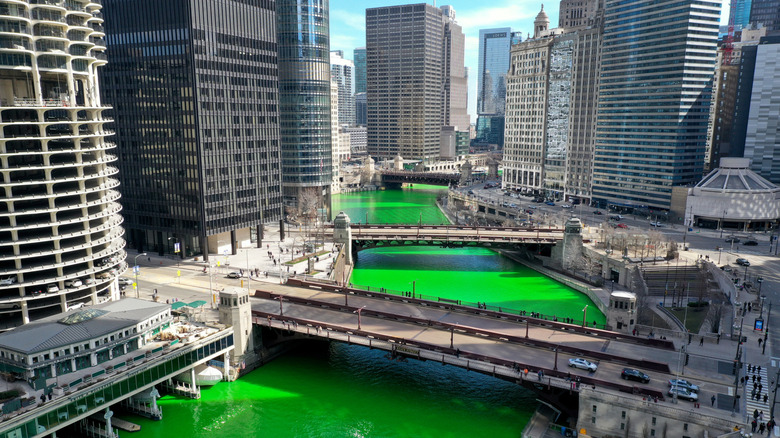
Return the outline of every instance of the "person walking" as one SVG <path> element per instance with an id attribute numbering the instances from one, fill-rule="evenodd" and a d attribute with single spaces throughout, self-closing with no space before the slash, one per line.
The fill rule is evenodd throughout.
<path id="1" fill-rule="evenodd" d="M 713 408 L 716 400 L 716 396 L 714 395 L 712 395 L 711 400 L 711 406 L 712 404 Z"/>
<path id="2" fill-rule="evenodd" d="M 759 427 L 759 433 L 762 434 L 763 434 L 766 428 L 766 424 L 765 423 L 761 423 Z"/>
<path id="3" fill-rule="evenodd" d="M 751 423 L 751 432 L 754 433 L 756 432 L 757 424 L 757 420 L 754 418 Z"/>

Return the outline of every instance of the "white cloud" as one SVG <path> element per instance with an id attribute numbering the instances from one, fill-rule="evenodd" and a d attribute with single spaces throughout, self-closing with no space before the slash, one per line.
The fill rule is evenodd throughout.
<path id="1" fill-rule="evenodd" d="M 365 32 L 365 12 L 358 13 L 337 9 L 330 9 L 330 26 L 333 31 L 335 27 L 333 24 L 334 21 L 339 22 L 349 27 L 362 32 Z"/>

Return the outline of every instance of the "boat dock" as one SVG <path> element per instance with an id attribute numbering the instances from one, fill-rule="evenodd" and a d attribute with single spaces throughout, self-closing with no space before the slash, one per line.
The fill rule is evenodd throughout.
<path id="1" fill-rule="evenodd" d="M 121 430 L 129 432 L 133 432 L 141 430 L 141 426 L 137 424 L 118 418 L 112 417 L 111 421 L 112 425 Z M 104 415 L 100 413 L 96 413 L 89 417 L 90 419 L 101 422 L 105 424 Z"/>

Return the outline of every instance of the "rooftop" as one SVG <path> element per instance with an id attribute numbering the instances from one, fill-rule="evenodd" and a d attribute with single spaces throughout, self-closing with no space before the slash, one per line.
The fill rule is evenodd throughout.
<path id="1" fill-rule="evenodd" d="M 744 158 L 721 158 L 720 167 L 712 171 L 694 187 L 707 191 L 751 192 L 756 193 L 761 193 L 772 192 L 780 190 L 777 186 L 749 169 L 750 163 L 750 159 Z"/>

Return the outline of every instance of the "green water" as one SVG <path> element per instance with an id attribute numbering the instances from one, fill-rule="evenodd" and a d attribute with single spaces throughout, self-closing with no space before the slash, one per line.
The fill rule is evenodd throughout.
<path id="1" fill-rule="evenodd" d="M 453 367 L 427 362 L 389 360 L 382 351 L 336 343 L 310 345 L 275 360 L 235 382 L 204 389 L 200 401 L 173 396 L 160 398 L 164 420 L 155 422 L 132 416 L 119 416 L 141 424 L 142 430 L 131 436 L 143 437 L 333 437 L 518 437 L 537 405 L 534 394 L 514 384 Z M 566 317 L 581 318 L 583 306 L 591 302 L 582 295 L 491 251 L 481 248 L 451 249 L 407 247 L 403 248 L 379 248 L 361 251 L 351 282 L 411 292 L 413 280 L 417 293 L 444 297 Z M 333 201 L 333 212 L 345 211 L 354 222 L 385 223 L 448 223 L 435 204 L 436 197 L 447 193 L 444 188 L 416 185 L 408 189 L 336 195 Z M 587 319 L 603 323 L 604 317 L 591 305 Z"/>
<path id="2" fill-rule="evenodd" d="M 165 437 L 184 436 L 188 438 L 300 437 L 517 437 L 535 408 L 535 396 L 517 385 L 458 368 L 427 362 L 403 362 L 387 358 L 385 352 L 335 343 L 329 346 L 310 345 L 281 357 L 233 383 L 221 383 L 203 391 L 201 400 L 191 400 L 173 396 L 164 396 L 158 402 L 163 409 L 164 421 L 156 422 L 137 417 L 121 416 L 141 425 L 141 431 L 131 435 L 135 437 Z"/>
<path id="3" fill-rule="evenodd" d="M 436 205 L 436 196 L 445 196 L 448 190 L 442 186 L 414 185 L 413 187 L 396 190 L 386 190 L 340 194 L 333 197 L 332 202 L 332 210 L 335 216 L 338 212 L 343 211 L 347 213 L 352 223 L 364 223 L 413 224 L 421 223 L 426 224 L 448 224 L 449 221 Z"/>

